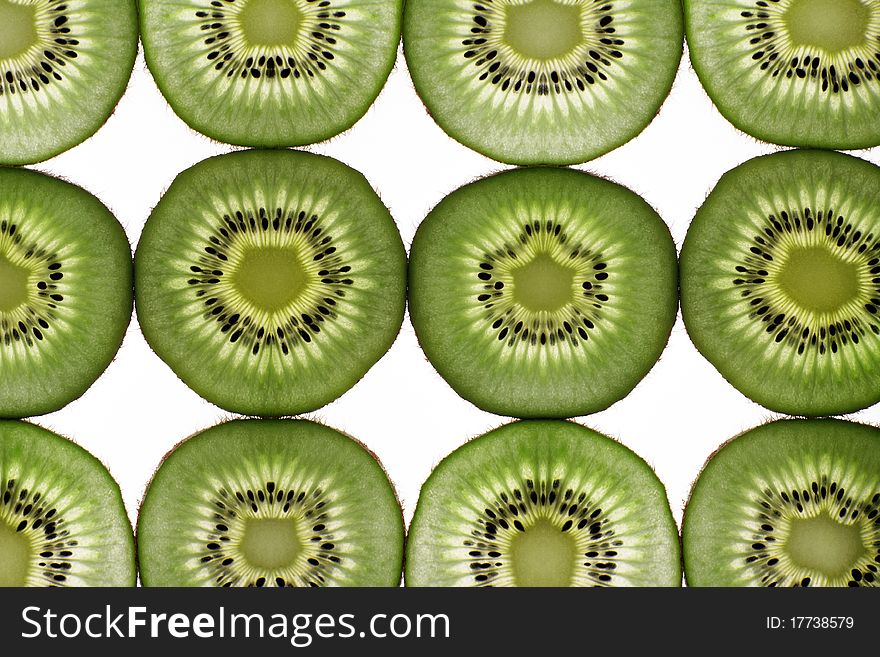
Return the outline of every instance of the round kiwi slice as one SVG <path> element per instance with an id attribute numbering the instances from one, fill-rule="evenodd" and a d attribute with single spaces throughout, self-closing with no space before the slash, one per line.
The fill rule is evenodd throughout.
<path id="1" fill-rule="evenodd" d="M 695 345 L 729 382 L 753 400 L 773 410 L 791 414 L 817 416 L 854 412 L 880 400 L 880 167 L 844 154 L 821 151 L 788 151 L 754 159 L 725 174 L 699 210 L 688 231 L 681 253 L 681 303 L 684 322 Z"/>
<path id="2" fill-rule="evenodd" d="M 352 387 L 390 347 L 402 324 L 405 301 L 406 257 L 401 237 L 387 209 L 362 175 L 332 158 L 292 151 L 244 151 L 211 158 L 178 175 L 147 221 L 135 256 L 137 312 L 144 336 L 159 356 L 197 393 L 225 409 L 246 414 L 278 416 L 307 412 L 329 403 Z"/>
<path id="3" fill-rule="evenodd" d="M 599 2 L 592 0 L 498 0 L 474 3 L 457 0 L 409 0 L 406 5 L 403 36 L 405 57 L 416 89 L 432 116 L 448 134 L 465 145 L 495 160 L 518 164 L 569 164 L 587 161 L 608 152 L 634 138 L 651 122 L 669 93 L 683 50 L 683 20 L 679 0 L 629 0 L 625 2 Z"/>
<path id="4" fill-rule="evenodd" d="M 134 586 L 136 578 L 134 542 L 131 528 L 118 485 L 104 466 L 84 449 L 58 435 L 33 425 L 17 421 L 0 421 L 0 587 L 42 586 L 55 587 L 93 586 Z"/>
<path id="5" fill-rule="evenodd" d="M 761 140 L 792 146 L 844 149 L 862 148 L 880 145 L 880 2 L 873 0 L 684 0 L 689 50 L 694 69 L 717 108 L 737 128 Z"/>
<path id="6" fill-rule="evenodd" d="M 139 3 L 145 58 L 156 83 L 175 112 L 191 127 L 214 139 L 238 145 L 265 147 L 299 146 L 327 139 L 351 127 L 367 110 L 378 95 L 393 67 L 399 41 L 403 2 L 399 0 L 153 0 Z"/>
<path id="7" fill-rule="evenodd" d="M 666 224 L 640 197 L 622 186 L 578 171 L 552 168 L 510 170 L 469 184 L 446 197 L 418 227 L 410 252 L 410 315 L 421 346 L 435 368 L 460 395 L 488 412 L 519 417 L 571 417 L 600 411 L 627 395 L 657 361 L 669 336 L 677 311 L 677 267 L 675 247 Z"/>
<path id="8" fill-rule="evenodd" d="M 690 586 L 880 586 L 880 429 L 839 420 L 797 420 L 775 421 L 746 432 L 725 444 L 710 458 L 694 486 L 684 514 L 682 537 L 686 578 Z"/>
<path id="9" fill-rule="evenodd" d="M 477 438 L 456 450 L 438 465 L 423 486 L 409 532 L 406 565 L 406 586 L 681 586 L 681 573 L 678 534 L 663 486 L 646 462 L 626 447 L 601 434 L 571 422 L 531 420 L 509 424 Z"/>
<path id="10" fill-rule="evenodd" d="M 378 460 L 359 443 L 330 428 L 306 420 L 236 420 L 213 427 L 183 442 L 165 458 L 150 484 L 139 513 L 137 538 L 141 578 L 145 586 L 254 586 L 258 587 L 397 586 L 401 578 L 404 532 L 402 513 L 394 491 Z"/>
<path id="11" fill-rule="evenodd" d="M 83 394 L 109 364 L 119 348 L 132 314 L 132 251 L 121 226 L 107 208 L 94 196 L 71 184 L 30 170 L 1 168 L 0 173 L 0 381 L 0 417 L 17 418 L 53 412 Z"/>
<path id="12" fill-rule="evenodd" d="M 132 71 L 137 50 L 138 26 L 135 0 L 0 0 L 0 125 L 0 164 L 29 164 L 47 159 L 77 145 L 96 132 L 107 119 L 124 91 Z"/>

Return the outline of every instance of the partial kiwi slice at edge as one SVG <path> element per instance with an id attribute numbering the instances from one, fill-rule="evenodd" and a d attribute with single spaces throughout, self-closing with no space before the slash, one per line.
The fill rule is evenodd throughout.
<path id="1" fill-rule="evenodd" d="M 600 411 L 626 396 L 656 363 L 666 345 L 677 311 L 677 264 L 675 247 L 668 228 L 654 210 L 634 192 L 609 181 L 575 170 L 539 167 L 506 171 L 464 186 L 445 197 L 419 226 L 411 247 L 409 277 L 410 316 L 420 344 L 431 363 L 459 395 L 489 412 L 517 417 L 572 417 Z"/>
<path id="2" fill-rule="evenodd" d="M 134 543 L 131 525 L 125 510 L 119 487 L 105 467 L 90 453 L 67 439 L 34 425 L 18 421 L 0 421 L 0 586 L 21 587 L 135 586 L 136 577 Z"/>
<path id="3" fill-rule="evenodd" d="M 695 72 L 719 111 L 736 127 L 759 139 L 789 146 L 836 149 L 856 149 L 880 145 L 880 2 L 867 0 L 684 0 L 689 51 Z"/>
<path id="4" fill-rule="evenodd" d="M 689 586 L 851 586 L 880 587 L 880 428 L 837 420 L 797 420 L 774 421 L 746 432 L 725 444 L 707 463 L 693 489 L 685 511 L 682 531 L 685 571 Z"/>
<path id="5" fill-rule="evenodd" d="M 151 481 L 139 513 L 137 537 L 141 577 L 145 586 L 302 587 L 337 586 L 398 586 L 401 577 L 404 529 L 401 509 L 387 476 L 374 456 L 354 440 L 330 428 L 305 420 L 235 420 L 208 429 L 179 444 L 164 460 Z"/>
<path id="6" fill-rule="evenodd" d="M 365 114 L 387 79 L 397 55 L 403 0 L 184 0 L 151 0 L 139 3 L 145 57 L 153 77 L 174 111 L 190 126 L 212 138 L 237 145 L 261 147 L 299 146 L 325 140 L 347 129 Z"/>
<path id="7" fill-rule="evenodd" d="M 331 402 L 352 387 L 390 347 L 402 324 L 405 301 L 407 255 L 393 219 L 366 179 L 359 173 L 332 158 L 296 151 L 243 151 L 211 158 L 178 175 L 146 222 L 135 256 L 137 317 L 148 343 L 185 383 L 208 400 L 230 411 L 254 415 L 281 416 L 310 411 Z"/>
<path id="8" fill-rule="evenodd" d="M 98 130 L 110 115 L 125 90 L 134 65 L 138 40 L 137 0 L 0 0 L 0 126 L 0 164 L 29 164 L 45 160 L 79 144 Z"/>
<path id="9" fill-rule="evenodd" d="M 699 210 L 689 229 L 681 251 L 681 307 L 684 321 L 693 343 L 727 380 L 748 397 L 772 410 L 797 415 L 821 416 L 853 412 L 880 402 L 880 167 L 844 154 L 821 151 L 788 151 L 752 159 L 724 175 Z"/>
<path id="10" fill-rule="evenodd" d="M 19 418 L 54 412 L 83 394 L 105 370 L 119 349 L 131 319 L 133 298 L 131 247 L 120 223 L 96 197 L 73 184 L 30 170 L 1 168 L 0 173 L 0 381 L 0 417 Z"/>
<path id="11" fill-rule="evenodd" d="M 404 17 L 404 52 L 414 86 L 434 120 L 455 140 L 493 159 L 514 164 L 575 164 L 599 157 L 635 137 L 651 122 L 671 88 L 683 50 L 683 19 L 679 0 L 632 0 L 622 3 L 581 0 L 497 0 L 485 3 L 470 3 L 453 0 L 408 0 Z"/>
<path id="12" fill-rule="evenodd" d="M 423 486 L 407 539 L 406 586 L 681 586 L 681 571 L 678 533 L 663 486 L 648 464 L 625 446 L 597 432 L 571 422 L 528 420 L 502 426 L 463 445 L 439 463 Z"/>

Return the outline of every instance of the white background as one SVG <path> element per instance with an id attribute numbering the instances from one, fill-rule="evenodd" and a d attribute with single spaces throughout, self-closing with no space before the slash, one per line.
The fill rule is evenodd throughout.
<path id="1" fill-rule="evenodd" d="M 456 395 L 425 361 L 407 317 L 394 347 L 355 387 L 332 404 L 309 416 L 360 439 L 380 457 L 399 494 L 408 524 L 422 484 L 439 460 L 469 439 L 510 420 L 481 411 Z M 100 458 L 119 482 L 132 523 L 149 480 L 164 455 L 184 438 L 232 416 L 192 393 L 149 349 L 134 320 L 116 359 L 96 384 L 81 398 L 60 411 L 34 421 L 71 438 Z M 772 417 L 725 382 L 692 346 L 679 319 L 661 361 L 628 397 L 605 411 L 577 421 L 617 438 L 647 460 L 667 487 L 670 504 L 678 523 L 692 483 L 706 459 L 723 441 Z M 104 127 L 83 145 L 33 168 L 70 180 L 92 192 L 114 211 L 135 245 L 149 213 L 177 173 L 207 157 L 232 150 L 195 133 L 173 114 L 154 84 L 141 55 L 125 97 Z M 420 221 L 444 196 L 464 184 L 505 167 L 458 144 L 433 123 L 414 92 L 401 56 L 382 94 L 364 118 L 345 135 L 308 149 L 334 157 L 363 172 L 392 211 L 407 248 Z M 722 173 L 750 158 L 777 150 L 735 131 L 712 106 L 685 57 L 672 93 L 655 120 L 639 137 L 610 154 L 580 167 L 617 181 L 643 196 L 663 216 L 680 248 L 690 219 Z M 852 416 L 862 421 L 880 423 L 879 407 Z M 880 163 L 880 151 L 858 154 Z"/>

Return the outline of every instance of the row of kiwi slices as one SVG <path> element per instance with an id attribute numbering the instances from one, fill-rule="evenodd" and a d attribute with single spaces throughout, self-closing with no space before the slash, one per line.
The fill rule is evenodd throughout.
<path id="1" fill-rule="evenodd" d="M 631 140 L 649 124 L 670 92 L 682 55 L 686 30 L 693 66 L 718 109 L 737 127 L 764 140 L 795 146 L 852 149 L 880 145 L 880 4 L 875 0 L 600 0 L 409 0 L 93 0 L 0 0 L 0 116 L 9 128 L 0 135 L 0 163 L 31 163 L 47 159 L 83 141 L 104 123 L 122 95 L 132 71 L 140 32 L 147 63 L 157 84 L 175 112 L 191 127 L 222 142 L 257 147 L 299 146 L 325 140 L 353 126 L 374 102 L 394 65 L 400 36 L 415 89 L 438 124 L 454 139 L 494 159 L 515 164 L 573 164 L 593 159 Z"/>
<path id="2" fill-rule="evenodd" d="M 834 151 L 792 151 L 756 158 L 725 174 L 697 213 L 685 239 L 678 265 L 670 231 L 655 211 L 636 194 L 612 182 L 579 171 L 541 167 L 506 171 L 463 186 L 440 202 L 416 230 L 409 259 L 390 213 L 363 175 L 330 158 L 296 151 L 243 151 L 211 158 L 178 175 L 148 219 L 135 254 L 134 283 L 139 324 L 152 349 L 197 393 L 227 410 L 250 415 L 284 416 L 317 410 L 350 389 L 389 349 L 401 328 L 408 290 L 410 318 L 428 360 L 459 395 L 488 412 L 522 418 L 568 418 L 600 411 L 626 396 L 660 358 L 676 317 L 680 274 L 682 316 L 694 344 L 737 389 L 773 411 L 818 417 L 853 412 L 880 402 L 880 168 Z M 0 417 L 26 417 L 54 411 L 83 393 L 107 366 L 118 349 L 132 313 L 132 269 L 129 244 L 119 223 L 97 199 L 75 186 L 28 170 L 2 169 L 0 177 L 0 370 L 8 383 L 0 393 Z"/>
<path id="3" fill-rule="evenodd" d="M 463 445 L 439 463 L 423 486 L 406 541 L 400 503 L 379 461 L 355 439 L 308 420 L 232 420 L 204 431 L 182 442 L 163 460 L 148 488 L 138 515 L 136 550 L 141 582 L 146 586 L 289 587 L 354 586 L 397 586 L 404 571 L 406 586 L 680 586 L 683 573 L 691 586 L 880 586 L 880 428 L 839 420 L 774 421 L 733 438 L 709 459 L 693 488 L 684 516 L 681 542 L 662 483 L 643 459 L 611 438 L 569 421 L 525 420 L 502 426 Z M 20 421 L 1 421 L 0 434 L 0 586 L 134 586 L 135 544 L 118 487 L 106 469 L 88 452 L 54 433 Z"/>

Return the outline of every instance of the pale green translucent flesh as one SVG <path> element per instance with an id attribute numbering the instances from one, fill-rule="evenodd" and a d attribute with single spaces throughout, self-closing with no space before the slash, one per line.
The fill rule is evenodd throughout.
<path id="1" fill-rule="evenodd" d="M 571 584 L 577 560 L 577 547 L 574 538 L 549 521 L 542 519 L 515 536 L 512 541 L 510 551 L 511 555 L 510 559 L 516 587 L 565 587 Z"/>
<path id="2" fill-rule="evenodd" d="M 238 267 L 231 277 L 234 286 L 242 296 L 256 306 L 268 312 L 281 310 L 296 299 L 307 285 L 307 274 L 295 251 L 291 249 L 272 247 L 263 247 L 258 249 L 252 249 L 244 253 Z"/>
<path id="3" fill-rule="evenodd" d="M 31 547 L 27 539 L 4 521 L 0 519 L 0 587 L 19 587 L 25 585 L 32 558 Z"/>
<path id="4" fill-rule="evenodd" d="M 27 299 L 28 284 L 29 274 L 27 270 L 12 263 L 0 253 L 0 312 L 10 312 L 22 305 Z"/>
<path id="5" fill-rule="evenodd" d="M 870 11 L 861 0 L 794 0 L 782 17 L 794 44 L 823 49 L 828 52 L 834 53 L 865 44 L 870 16 Z"/>
<path id="6" fill-rule="evenodd" d="M 295 43 L 304 18 L 303 12 L 298 6 L 296 0 L 246 0 L 247 4 L 242 9 L 239 19 L 245 38 L 250 45 L 257 46 L 290 46 Z"/>
<path id="7" fill-rule="evenodd" d="M 303 550 L 303 541 L 296 521 L 290 517 L 282 519 L 251 519 L 246 521 L 244 533 L 240 546 L 241 551 L 246 561 L 253 567 L 271 570 L 286 568 L 293 565 Z"/>
<path id="8" fill-rule="evenodd" d="M 581 24 L 581 5 L 562 5 L 553 0 L 533 0 L 525 4 L 504 6 L 505 22 L 503 40 L 523 57 L 542 60 L 551 59 L 565 55 L 583 42 L 584 36 Z"/>
<path id="9" fill-rule="evenodd" d="M 858 295 L 859 287 L 858 271 L 856 266 L 841 259 L 827 249 L 821 246 L 794 249 L 784 264 L 778 278 L 778 282 L 783 291 L 801 308 L 818 313 L 826 313 L 831 312 L 850 302 Z"/>
<path id="10" fill-rule="evenodd" d="M 525 308 L 534 312 L 546 311 L 551 312 L 556 311 L 573 301 L 573 288 L 574 272 L 571 268 L 558 264 L 550 255 L 538 255 L 526 264 L 513 270 L 512 275 L 514 285 L 513 294 L 514 300 Z"/>
<path id="11" fill-rule="evenodd" d="M 783 547 L 794 563 L 804 569 L 817 571 L 831 578 L 844 575 L 850 571 L 859 559 L 865 555 L 866 551 L 858 526 L 841 524 L 826 513 L 809 519 L 795 518 L 792 522 L 789 534 Z"/>
<path id="12" fill-rule="evenodd" d="M 37 42 L 36 17 L 36 7 L 32 5 L 24 5 L 10 2 L 10 0 L 0 0 L 0 59 L 13 58 L 25 52 Z"/>

